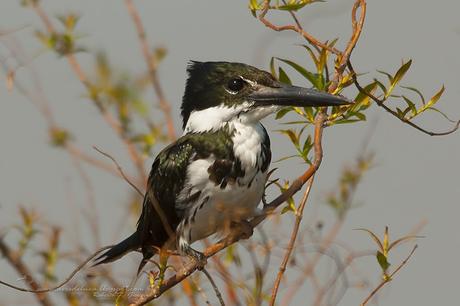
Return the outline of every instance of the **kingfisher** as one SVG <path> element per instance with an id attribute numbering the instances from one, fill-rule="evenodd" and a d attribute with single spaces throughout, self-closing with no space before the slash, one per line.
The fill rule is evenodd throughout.
<path id="1" fill-rule="evenodd" d="M 191 257 L 203 268 L 207 261 L 204 254 L 193 248 L 190 244 L 238 224 L 247 224 L 248 220 L 263 213 L 259 205 L 264 194 L 271 159 L 270 138 L 260 120 L 286 106 L 309 107 L 339 106 L 352 103 L 345 98 L 313 89 L 284 84 L 275 79 L 270 73 L 242 63 L 224 62 L 203 62 L 191 61 L 187 69 L 188 77 L 181 107 L 184 134 L 160 152 L 154 161 L 149 176 L 141 214 L 134 233 L 108 250 L 96 259 L 95 265 L 111 262 L 132 251 L 141 250 L 143 257 L 138 269 L 138 274 L 151 257 L 163 249 L 177 250 L 180 255 Z"/>

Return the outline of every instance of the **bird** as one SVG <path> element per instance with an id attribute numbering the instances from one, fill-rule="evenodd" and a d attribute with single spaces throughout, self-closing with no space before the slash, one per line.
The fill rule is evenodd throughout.
<path id="1" fill-rule="evenodd" d="M 193 248 L 191 244 L 237 224 L 246 224 L 251 218 L 261 215 L 263 211 L 259 206 L 265 191 L 271 159 L 270 138 L 261 120 L 287 106 L 312 107 L 340 106 L 350 104 L 349 99 L 310 88 L 299 87 L 282 83 L 269 73 L 246 64 L 231 62 L 205 62 L 191 61 L 187 68 L 187 79 L 181 107 L 184 134 L 160 152 L 153 162 L 147 183 L 147 187 L 136 231 L 124 240 L 109 249 L 95 260 L 95 265 L 112 262 L 132 251 L 141 250 L 143 257 L 139 265 L 138 274 L 151 257 L 164 248 L 177 250 L 180 255 L 191 257 L 201 268 L 207 263 L 203 253 Z"/>

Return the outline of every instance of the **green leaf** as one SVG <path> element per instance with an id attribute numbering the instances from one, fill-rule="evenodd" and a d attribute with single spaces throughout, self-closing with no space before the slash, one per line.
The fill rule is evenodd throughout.
<path id="1" fill-rule="evenodd" d="M 274 59 L 276 58 L 272 57 L 271 56 L 270 65 L 270 71 L 273 77 L 275 77 L 277 80 L 278 78 L 276 74 L 274 62 Z"/>
<path id="2" fill-rule="evenodd" d="M 314 122 L 315 118 L 314 111 L 313 107 L 305 107 L 304 109 L 307 116 L 307 119 L 312 123 Z"/>
<path id="3" fill-rule="evenodd" d="M 390 94 L 391 94 L 395 87 L 402 79 L 406 73 L 409 69 L 412 63 L 412 60 L 409 60 L 409 61 L 405 63 L 400 67 L 391 81 L 390 86 L 385 96 L 386 99 Z"/>
<path id="4" fill-rule="evenodd" d="M 383 92 L 386 97 L 387 94 L 387 90 L 383 83 L 382 84 L 379 80 L 375 79 L 374 80 L 374 81 L 377 85 Z"/>
<path id="5" fill-rule="evenodd" d="M 390 244 L 388 248 L 388 252 L 394 247 L 404 242 L 408 242 L 406 241 L 419 238 L 423 238 L 423 236 L 409 235 L 410 236 L 405 236 L 394 241 Z"/>
<path id="6" fill-rule="evenodd" d="M 279 80 L 282 84 L 283 83 L 291 85 L 292 83 L 288 76 L 285 72 L 280 66 L 279 69 Z"/>
<path id="7" fill-rule="evenodd" d="M 320 81 L 317 76 L 313 73 L 307 70 L 298 64 L 289 60 L 284 59 L 280 58 L 276 58 L 279 60 L 287 64 L 293 68 L 308 80 L 311 84 L 317 88 L 320 88 L 321 84 Z"/>
<path id="8" fill-rule="evenodd" d="M 314 52 L 310 47 L 306 45 L 302 45 L 308 52 L 310 55 L 310 56 L 315 64 L 316 67 L 318 67 L 319 63 L 319 61 Z"/>
<path id="9" fill-rule="evenodd" d="M 404 96 L 402 96 L 402 97 L 408 106 L 412 113 L 412 115 L 416 115 L 417 114 L 417 110 L 414 102 L 411 101 L 411 100 Z"/>
<path id="10" fill-rule="evenodd" d="M 441 97 L 445 89 L 444 84 L 439 91 L 424 105 L 419 109 L 417 110 L 416 114 L 411 116 L 408 118 L 409 120 L 427 110 L 428 109 L 432 108 L 438 101 Z"/>
<path id="11" fill-rule="evenodd" d="M 390 74 L 386 72 L 381 70 L 377 70 L 377 72 L 386 76 L 387 76 L 388 79 L 391 84 L 393 81 L 393 76 Z"/>
<path id="12" fill-rule="evenodd" d="M 382 252 L 378 251 L 377 252 L 376 257 L 379 264 L 383 271 L 384 272 L 386 272 L 390 265 L 390 264 L 387 259 Z"/>
<path id="13" fill-rule="evenodd" d="M 384 248 L 383 249 L 383 245 L 379 238 L 371 231 L 367 229 L 363 228 L 359 228 L 354 230 L 364 231 L 368 233 L 378 246 L 380 251 L 383 252 Z"/>
<path id="14" fill-rule="evenodd" d="M 366 121 L 366 117 L 364 113 L 360 113 L 359 112 L 352 114 L 357 118 L 362 121 Z"/>
<path id="15" fill-rule="evenodd" d="M 325 2 L 322 0 L 301 0 L 299 1 L 291 1 L 291 2 L 284 5 L 276 6 L 275 9 L 282 10 L 292 11 L 296 11 L 300 9 L 309 4 L 311 4 L 317 2 Z"/>
<path id="16" fill-rule="evenodd" d="M 413 87 L 404 86 L 400 86 L 403 88 L 414 92 L 420 96 L 418 97 L 420 97 L 423 104 L 425 104 L 425 99 L 422 93 L 417 89 Z"/>
<path id="17" fill-rule="evenodd" d="M 256 12 L 257 10 L 261 9 L 260 4 L 259 6 L 258 0 L 250 0 L 249 3 L 249 8 L 251 12 L 254 17 L 257 17 Z"/>
<path id="18" fill-rule="evenodd" d="M 283 134 L 288 136 L 293 144 L 298 148 L 299 146 L 299 139 L 297 135 L 291 130 L 279 130 L 279 132 Z"/>
<path id="19" fill-rule="evenodd" d="M 355 103 L 352 108 L 354 110 L 361 110 L 365 109 L 369 106 L 370 98 L 369 96 L 364 93 L 360 91 L 354 100 L 356 102 Z M 373 94 L 375 91 L 377 87 L 377 83 L 374 81 L 363 88 L 366 93 Z"/>
<path id="20" fill-rule="evenodd" d="M 285 107 L 283 108 L 279 111 L 277 113 L 275 117 L 275 119 L 279 119 L 283 118 L 286 114 L 293 110 L 293 108 L 291 107 Z"/>

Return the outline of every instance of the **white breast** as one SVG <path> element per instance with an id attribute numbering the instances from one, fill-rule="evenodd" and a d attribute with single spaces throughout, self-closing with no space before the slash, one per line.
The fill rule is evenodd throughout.
<path id="1" fill-rule="evenodd" d="M 229 127 L 234 130 L 233 139 L 235 156 L 241 161 L 241 165 L 245 175 L 234 182 L 230 182 L 223 188 L 209 180 L 208 168 L 214 163 L 215 159 L 212 155 L 207 159 L 193 161 L 188 168 L 186 184 L 190 189 L 184 191 L 179 198 L 184 200 L 187 195 L 200 191 L 200 195 L 187 213 L 194 218 L 182 230 L 189 243 L 202 239 L 225 228 L 232 221 L 246 220 L 260 213 L 257 207 L 262 198 L 267 177 L 267 173 L 260 172 L 258 163 L 262 163 L 261 152 L 261 144 L 266 136 L 261 123 L 249 124 L 244 124 L 239 121 L 229 121 Z"/>

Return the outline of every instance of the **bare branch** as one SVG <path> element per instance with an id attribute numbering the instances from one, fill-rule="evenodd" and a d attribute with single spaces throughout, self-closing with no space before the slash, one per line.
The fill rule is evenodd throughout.
<path id="1" fill-rule="evenodd" d="M 68 277 L 64 279 L 61 283 L 49 288 L 40 288 L 34 280 L 33 282 L 33 278 L 28 277 L 32 275 L 29 273 L 24 273 L 21 271 L 21 275 L 26 275 L 26 280 L 29 279 L 28 284 L 32 289 L 25 288 L 16 286 L 6 282 L 0 280 L 0 284 L 23 292 L 29 292 L 36 293 L 40 294 L 53 291 L 60 288 L 69 282 L 73 277 L 77 273 L 89 262 L 102 252 L 113 247 L 113 245 L 109 245 L 111 246 L 106 246 L 101 248 L 96 251 L 91 255 L 71 272 Z M 4 243 L 2 239 L 0 239 L 0 250 L 6 258 L 8 253 L 4 253 L 2 252 L 10 250 L 7 247 L 5 250 L 6 245 Z M 17 262 L 21 262 L 19 258 Z M 25 271 L 28 272 L 27 268 Z M 50 303 L 46 305 L 51 305 Z"/>
<path id="2" fill-rule="evenodd" d="M 101 154 L 108 158 L 112 160 L 112 161 L 116 166 L 119 172 L 126 182 L 127 182 L 143 199 L 144 195 L 140 190 L 125 174 L 123 170 L 117 161 L 109 154 L 101 150 L 95 146 L 93 146 L 93 150 L 94 149 Z"/>
<path id="3" fill-rule="evenodd" d="M 219 301 L 221 306 L 225 306 L 225 303 L 219 290 L 211 275 L 209 273 L 204 267 L 201 271 L 204 273 L 210 282 L 214 290 Z"/>
<path id="4" fill-rule="evenodd" d="M 273 30 L 278 32 L 283 31 L 289 30 L 294 31 L 298 33 L 307 40 L 310 44 L 324 48 L 337 55 L 341 53 L 337 48 L 331 47 L 326 44 L 321 42 L 300 27 L 298 23 L 295 25 L 289 25 L 277 26 L 272 23 L 265 18 L 266 14 L 267 14 L 270 7 L 269 4 L 270 0 L 264 0 L 264 6 L 261 13 L 259 14 L 258 18 L 264 25 Z"/>

